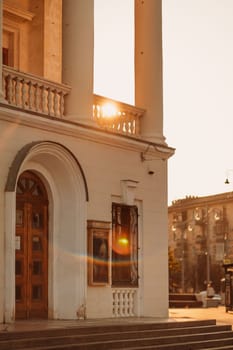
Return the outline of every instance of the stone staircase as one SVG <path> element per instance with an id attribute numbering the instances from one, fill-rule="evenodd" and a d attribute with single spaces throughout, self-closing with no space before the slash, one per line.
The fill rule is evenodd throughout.
<path id="1" fill-rule="evenodd" d="M 197 301 L 195 294 L 189 293 L 170 293 L 169 296 L 169 308 L 199 308 L 203 307 L 203 303 L 201 301 Z"/>
<path id="2" fill-rule="evenodd" d="M 99 325 L 91 326 L 87 325 L 76 327 L 56 329 L 49 329 L 29 331 L 5 331 L 0 332 L 0 350 L 73 350 L 77 349 L 86 350 L 109 350 L 113 349 L 117 350 L 121 349 L 130 350 L 146 350 L 161 349 L 171 350 L 214 349 L 216 350 L 233 349 L 233 333 L 231 325 L 217 325 L 215 320 L 174 321 L 153 323 L 148 322 L 140 323 L 129 322 L 121 324 Z"/>

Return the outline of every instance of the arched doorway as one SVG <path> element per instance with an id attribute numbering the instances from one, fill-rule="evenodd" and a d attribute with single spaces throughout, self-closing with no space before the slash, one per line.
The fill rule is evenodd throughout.
<path id="1" fill-rule="evenodd" d="M 17 183 L 16 194 L 16 226 L 15 249 L 15 313 L 16 319 L 48 318 L 48 198 L 46 190 L 40 178 L 34 173 L 30 171 L 24 171 L 20 176 Z"/>
<path id="2" fill-rule="evenodd" d="M 15 290 L 15 272 L 17 268 L 17 276 L 21 267 L 19 262 L 15 262 L 15 252 L 21 243 L 15 235 L 16 227 L 16 204 L 20 203 L 17 188 L 18 181 L 28 172 L 39 184 L 45 200 L 44 204 L 47 204 L 49 215 L 44 214 L 48 224 L 49 248 L 47 254 L 48 265 L 46 266 L 48 275 L 47 282 L 48 286 L 47 293 L 48 302 L 40 305 L 39 310 L 45 309 L 44 304 L 49 310 L 38 313 L 36 309 L 30 313 L 29 317 L 45 317 L 51 319 L 77 319 L 77 309 L 86 304 L 86 292 L 87 278 L 85 257 L 87 248 L 86 235 L 87 209 L 86 204 L 89 198 L 86 179 L 82 167 L 74 154 L 68 149 L 60 144 L 48 141 L 36 141 L 26 145 L 18 151 L 10 167 L 5 189 L 5 213 L 6 217 L 5 234 L 5 303 L 5 322 L 11 322 L 19 317 L 19 295 L 15 296 L 20 290 Z M 34 296 L 39 296 L 40 291 L 37 284 L 34 290 Z M 20 211 L 17 220 L 20 224 Z"/>

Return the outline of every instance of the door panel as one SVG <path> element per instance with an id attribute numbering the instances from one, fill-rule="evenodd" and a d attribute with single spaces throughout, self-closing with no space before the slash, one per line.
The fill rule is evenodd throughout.
<path id="1" fill-rule="evenodd" d="M 16 296 L 16 318 L 26 319 L 31 318 L 47 318 L 48 312 L 48 222 L 47 211 L 48 213 L 48 204 L 46 191 L 40 179 L 34 174 L 30 172 L 24 172 L 21 176 L 18 182 L 17 193 L 16 218 L 16 238 L 15 245 L 16 251 L 15 260 L 16 288 L 15 292 Z"/>

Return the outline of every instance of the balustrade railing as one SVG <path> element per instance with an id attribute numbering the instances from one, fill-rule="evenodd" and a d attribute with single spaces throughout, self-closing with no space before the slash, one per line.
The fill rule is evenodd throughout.
<path id="1" fill-rule="evenodd" d="M 136 308 L 135 302 L 136 292 L 138 290 L 131 288 L 127 289 L 123 288 L 118 288 L 120 289 L 114 289 L 112 290 L 113 310 L 113 317 L 132 317 L 136 316 L 135 308 Z"/>
<path id="2" fill-rule="evenodd" d="M 64 117 L 65 97 L 69 93 L 71 89 L 68 85 L 56 83 L 29 73 L 21 72 L 11 67 L 3 65 L 3 90 L 5 99 L 9 105 L 11 105 L 20 109 L 38 113 L 53 117 L 62 118 Z M 110 130 L 114 132 L 134 136 L 140 134 L 140 119 L 143 115 L 145 110 L 131 105 L 106 98 L 98 95 L 94 95 L 93 110 L 93 118 L 99 127 L 106 130 Z"/>
<path id="3" fill-rule="evenodd" d="M 140 134 L 140 119 L 143 115 L 146 110 L 127 104 L 113 100 L 98 95 L 94 95 L 93 112 L 93 117 L 94 119 L 100 127 L 108 130 L 133 136 Z"/>
<path id="4" fill-rule="evenodd" d="M 9 105 L 12 105 L 21 109 L 36 112 L 50 116 L 61 118 L 64 116 L 64 98 L 70 91 L 70 87 L 66 85 L 53 82 L 33 75 L 28 73 L 21 72 L 9 66 L 3 66 L 3 89 L 5 96 L 5 98 Z"/>

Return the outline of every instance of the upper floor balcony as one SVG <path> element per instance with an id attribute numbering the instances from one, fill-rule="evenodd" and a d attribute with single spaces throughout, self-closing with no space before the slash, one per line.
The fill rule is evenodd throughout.
<path id="1" fill-rule="evenodd" d="M 117 101 L 98 95 L 94 95 L 93 104 L 93 119 L 97 122 L 98 126 L 106 130 L 107 130 L 132 136 L 140 135 L 140 120 L 143 116 L 145 110 L 122 102 Z"/>
<path id="2" fill-rule="evenodd" d="M 93 94 L 93 108 L 91 112 L 92 98 L 92 88 L 91 83 L 93 76 L 93 52 L 92 31 L 89 24 L 75 18 L 73 24 L 71 16 L 74 10 L 80 13 L 77 8 L 69 12 L 67 7 L 62 7 L 62 0 L 39 1 L 3 0 L 2 5 L 2 51 L 3 55 L 2 78 L 2 88 L 6 106 L 33 114 L 37 114 L 51 118 L 59 118 L 67 121 L 72 120 L 78 122 L 86 112 L 85 118 L 95 122 L 96 127 L 106 131 L 132 136 L 140 135 L 140 129 L 141 119 L 145 111 L 140 108 Z M 76 37 L 76 34 L 85 30 L 87 36 L 82 35 L 79 43 L 70 41 L 72 37 Z M 83 45 L 89 48 L 80 62 Z M 70 33 L 69 28 L 75 26 L 75 35 Z M 76 44 L 77 54 L 74 54 L 74 44 Z M 82 2 L 82 11 L 87 10 Z M 92 17 L 91 13 L 86 12 L 86 16 Z M 86 90 L 88 95 L 88 102 L 86 103 Z M 71 6 L 77 6 L 75 0 Z M 91 56 L 92 60 L 88 61 Z"/>
<path id="3" fill-rule="evenodd" d="M 54 82 L 30 73 L 26 73 L 9 66 L 3 65 L 3 93 L 7 105 L 23 111 L 34 113 L 54 118 L 54 117 L 68 120 L 66 113 L 66 96 L 71 92 L 71 87 L 65 84 Z M 91 117 L 96 122 L 96 126 L 102 129 L 131 136 L 135 136 L 140 134 L 140 121 L 145 111 L 140 108 L 124 103 L 96 95 L 93 95 L 93 114 Z"/>

